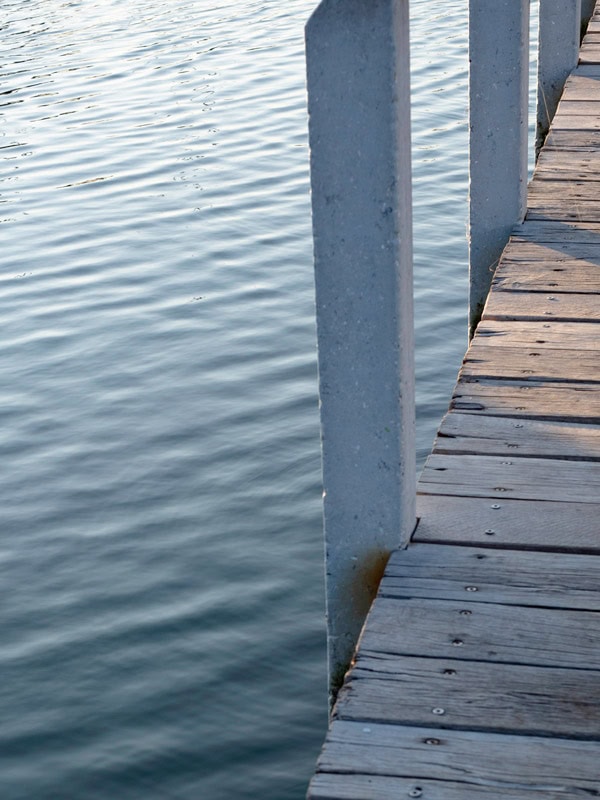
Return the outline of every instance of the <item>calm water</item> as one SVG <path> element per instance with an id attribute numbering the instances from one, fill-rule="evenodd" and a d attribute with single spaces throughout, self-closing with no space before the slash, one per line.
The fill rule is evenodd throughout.
<path id="1" fill-rule="evenodd" d="M 319 445 L 302 27 L 315 3 L 307 0 L 169 0 L 4 0 L 0 16 L 1 100 L 0 151 L 0 371 L 0 594 L 0 797 L 4 800 L 196 800 L 301 800 L 323 737 L 326 719 Z M 463 354 L 466 325 L 466 0 L 413 0 L 415 230 L 419 460 L 427 453 Z"/>

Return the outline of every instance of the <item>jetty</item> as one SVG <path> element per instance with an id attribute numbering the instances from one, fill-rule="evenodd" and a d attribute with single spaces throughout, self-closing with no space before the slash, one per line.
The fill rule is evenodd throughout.
<path id="1" fill-rule="evenodd" d="M 580 45 L 579 28 L 589 17 L 576 0 L 554 4 L 554 18 L 540 22 L 540 62 L 544 25 L 555 25 L 563 57 L 570 27 L 575 54 L 566 55 L 555 79 L 539 80 L 544 99 L 538 114 L 538 159 L 528 187 L 523 159 L 524 100 L 516 104 L 513 118 L 487 92 L 479 107 L 475 95 L 502 67 L 492 61 L 471 82 L 471 136 L 483 125 L 487 133 L 471 144 L 471 271 L 485 265 L 471 282 L 471 338 L 450 403 L 416 488 L 411 481 L 410 331 L 408 246 L 403 226 L 410 202 L 398 153 L 405 146 L 401 108 L 407 87 L 397 88 L 406 57 L 398 38 L 406 25 L 405 4 L 374 1 L 365 23 L 355 0 L 345 0 L 345 13 L 356 13 L 345 39 L 336 26 L 337 56 L 344 67 L 344 48 L 373 46 L 366 40 L 378 24 L 372 6 L 377 6 L 394 37 L 379 41 L 373 76 L 364 65 L 356 68 L 359 82 L 384 74 L 390 59 L 396 59 L 392 89 L 382 80 L 368 92 L 384 122 L 366 135 L 338 110 L 339 138 L 354 136 L 357 185 L 369 195 L 373 215 L 334 173 L 336 154 L 324 145 L 320 84 L 335 60 L 323 67 L 320 26 L 332 24 L 344 4 L 331 3 L 310 22 L 307 33 L 323 438 L 330 672 L 333 707 L 329 731 L 307 796 L 312 800 L 484 800 L 561 800 L 600 797 L 600 2 Z M 521 0 L 501 0 L 472 9 L 471 26 L 479 13 L 487 16 L 487 32 L 475 31 L 480 47 L 493 50 L 489 35 L 519 49 L 523 73 L 528 70 L 527 13 Z M 370 253 L 394 265 L 384 284 L 367 265 Z M 497 212 L 486 209 L 486 196 L 497 192 L 513 218 L 499 222 Z M 512 8 L 511 30 L 489 16 Z M 477 179 L 480 166 L 511 178 Z M 517 74 L 513 89 L 522 100 L 528 85 Z M 502 152 L 503 141 L 513 135 L 522 143 Z M 353 96 L 355 115 L 367 100 Z M 388 168 L 396 177 L 393 186 L 382 177 Z M 375 226 L 362 242 L 361 224 Z M 497 123 L 476 116 L 499 112 Z M 393 129 L 393 147 L 387 148 L 385 136 Z M 483 154 L 491 139 L 495 156 Z"/>

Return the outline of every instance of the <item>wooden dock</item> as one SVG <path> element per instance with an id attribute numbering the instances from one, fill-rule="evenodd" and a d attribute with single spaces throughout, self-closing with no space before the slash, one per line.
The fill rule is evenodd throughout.
<path id="1" fill-rule="evenodd" d="M 600 16 L 596 11 L 581 48 L 579 64 L 569 79 L 530 186 L 526 221 L 515 230 L 497 268 L 483 317 L 466 355 L 451 402 L 418 485 L 418 524 L 408 549 L 393 553 L 362 633 L 355 660 L 337 700 L 331 725 L 308 796 L 312 800 L 386 800 L 420 797 L 427 800 L 600 798 Z"/>

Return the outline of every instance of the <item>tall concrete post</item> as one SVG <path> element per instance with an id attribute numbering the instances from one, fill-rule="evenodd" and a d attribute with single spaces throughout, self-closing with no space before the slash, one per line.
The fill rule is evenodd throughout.
<path id="1" fill-rule="evenodd" d="M 469 327 L 471 336 L 481 315 L 496 265 L 514 225 L 522 222 L 526 209 L 527 183 L 529 31 L 529 0 L 496 0 L 489 2 L 469 0 L 469 50 L 470 68 L 469 91 L 470 158 L 469 258 L 470 264 Z"/>
<path id="2" fill-rule="evenodd" d="M 306 42 L 319 375 L 322 435 L 329 673 L 331 695 L 335 695 L 351 659 L 362 626 L 391 550 L 407 543 L 415 524 L 415 481 L 413 322 L 408 0 L 323 0 L 307 23 Z"/>
<path id="3" fill-rule="evenodd" d="M 538 84 L 536 138 L 536 156 L 542 146 L 559 102 L 566 79 L 577 63 L 580 43 L 581 19 L 581 6 L 579 0 L 541 0 L 539 10 Z"/>
<path id="4" fill-rule="evenodd" d="M 593 14 L 596 4 L 596 0 L 581 0 L 581 17 L 582 31 L 586 29 L 589 21 Z"/>

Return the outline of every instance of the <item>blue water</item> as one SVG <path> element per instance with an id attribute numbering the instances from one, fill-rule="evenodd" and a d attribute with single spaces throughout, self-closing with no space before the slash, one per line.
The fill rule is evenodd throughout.
<path id="1" fill-rule="evenodd" d="M 0 254 L 0 510 L 0 799 L 5 800 L 231 800 L 297 800 L 303 797 L 326 727 L 326 698 L 320 466 L 303 44 L 303 25 L 315 4 L 306 0 L 169 0 L 4 0 L 0 20 Z M 466 0 L 412 0 L 418 459 L 422 464 L 454 381 L 466 339 L 466 78 Z"/>

